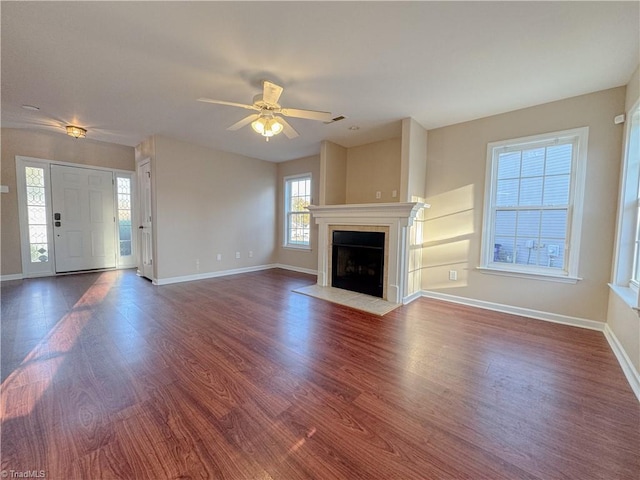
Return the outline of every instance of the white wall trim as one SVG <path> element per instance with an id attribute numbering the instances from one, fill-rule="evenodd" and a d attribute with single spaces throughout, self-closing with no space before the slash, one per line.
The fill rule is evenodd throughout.
<path id="1" fill-rule="evenodd" d="M 421 290 L 417 290 L 419 291 L 413 293 L 413 294 L 407 296 L 402 299 L 402 305 L 406 305 L 423 296 L 425 296 Z"/>
<path id="2" fill-rule="evenodd" d="M 1 275 L 0 278 L 0 282 L 16 280 L 21 280 L 24 278 L 23 274 L 19 273 L 20 274 L 15 274 Z"/>
<path id="3" fill-rule="evenodd" d="M 480 308 L 527 317 L 540 320 L 583 328 L 604 332 L 605 323 L 581 318 L 546 312 L 525 308 L 468 298 L 437 292 L 422 290 L 422 296 Z"/>
<path id="4" fill-rule="evenodd" d="M 640 401 L 640 373 L 638 372 L 628 356 L 626 352 L 614 333 L 611 329 L 608 324 L 605 323 L 604 334 L 609 344 L 621 367 L 626 378 L 638 400 Z"/>
<path id="5" fill-rule="evenodd" d="M 272 268 L 279 268 L 291 271 L 308 274 L 311 275 L 316 275 L 316 277 L 318 273 L 317 270 L 309 269 L 290 265 L 282 264 L 279 263 L 274 265 L 273 264 Z"/>

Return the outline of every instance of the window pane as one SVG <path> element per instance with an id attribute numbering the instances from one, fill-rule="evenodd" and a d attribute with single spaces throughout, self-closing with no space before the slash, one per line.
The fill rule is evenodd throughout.
<path id="1" fill-rule="evenodd" d="M 46 225 L 29 225 L 29 242 L 32 243 L 43 244 L 47 243 L 47 230 Z"/>
<path id="2" fill-rule="evenodd" d="M 27 206 L 28 214 L 28 222 L 31 226 L 31 224 L 46 224 L 46 209 L 43 205 L 42 207 L 38 206 Z"/>
<path id="3" fill-rule="evenodd" d="M 522 170 L 521 177 L 542 176 L 544 172 L 544 160 L 545 148 L 539 148 L 535 149 L 522 151 Z"/>
<path id="4" fill-rule="evenodd" d="M 48 245 L 45 243 L 41 244 L 30 244 L 30 259 L 32 263 L 39 263 L 48 261 Z"/>
<path id="5" fill-rule="evenodd" d="M 516 226 L 516 211 L 504 210 L 496 210 L 495 229 L 495 236 L 515 236 Z"/>
<path id="6" fill-rule="evenodd" d="M 541 211 L 532 210 L 534 211 L 522 211 L 518 212 L 517 236 L 521 238 L 525 237 L 537 239 L 539 235 L 541 214 Z"/>
<path id="7" fill-rule="evenodd" d="M 520 192 L 520 196 L 518 205 L 523 206 L 532 206 L 541 205 L 542 201 L 542 191 L 543 179 L 540 177 L 535 177 L 533 178 L 523 178 L 521 181 Z"/>
<path id="8" fill-rule="evenodd" d="M 516 245 L 517 245 L 516 262 L 517 264 L 526 265 L 536 265 L 537 261 L 537 247 L 536 249 L 537 241 L 533 238 L 518 238 Z"/>
<path id="9" fill-rule="evenodd" d="M 515 239 L 512 237 L 499 237 L 497 236 L 495 240 L 494 247 L 494 261 L 502 263 L 513 263 L 513 259 Z"/>
<path id="10" fill-rule="evenodd" d="M 514 206 L 518 204 L 519 182 L 517 178 L 513 180 L 498 180 L 497 184 L 496 199 L 496 206 Z"/>
<path id="11" fill-rule="evenodd" d="M 542 212 L 541 235 L 543 237 L 550 237 L 557 240 L 559 239 L 564 241 L 567 228 L 567 210 L 547 210 Z"/>
<path id="12" fill-rule="evenodd" d="M 559 175 L 545 178 L 544 193 L 544 198 L 543 205 L 568 205 L 570 189 L 570 175 Z"/>
<path id="13" fill-rule="evenodd" d="M 571 174 L 572 144 L 564 144 L 555 146 L 547 147 L 546 169 L 545 172 L 546 175 Z"/>
<path id="14" fill-rule="evenodd" d="M 517 151 L 518 152 L 513 152 L 503 153 L 499 155 L 498 164 L 498 179 L 516 178 L 520 176 L 520 158 L 521 152 Z"/>
<path id="15" fill-rule="evenodd" d="M 27 186 L 27 205 L 45 205 L 45 191 L 44 187 Z"/>
<path id="16" fill-rule="evenodd" d="M 121 241 L 120 244 L 120 256 L 128 256 L 132 254 L 131 247 L 131 241 Z"/>
<path id="17" fill-rule="evenodd" d="M 542 238 L 540 243 L 544 246 L 541 252 L 539 265 L 555 268 L 564 268 L 564 242 L 560 243 L 559 244 L 558 239 L 552 239 Z"/>
<path id="18" fill-rule="evenodd" d="M 26 185 L 29 186 L 35 186 L 44 187 L 44 169 L 35 167 L 25 167 Z"/>

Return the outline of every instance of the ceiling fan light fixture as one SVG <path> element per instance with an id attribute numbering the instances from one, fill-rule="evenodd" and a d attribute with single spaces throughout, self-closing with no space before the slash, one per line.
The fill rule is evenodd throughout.
<path id="1" fill-rule="evenodd" d="M 71 125 L 67 125 L 66 128 L 67 135 L 71 136 L 77 139 L 80 138 L 85 138 L 86 136 L 87 130 L 81 127 Z"/>
<path id="2" fill-rule="evenodd" d="M 278 120 L 277 118 L 272 115 L 262 115 L 251 123 L 252 129 L 257 133 L 265 137 L 271 137 L 278 134 L 282 132 L 284 127 Z"/>

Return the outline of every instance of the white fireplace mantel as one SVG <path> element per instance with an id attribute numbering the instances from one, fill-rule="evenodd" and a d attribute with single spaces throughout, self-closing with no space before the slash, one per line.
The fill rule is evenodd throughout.
<path id="1" fill-rule="evenodd" d="M 386 282 L 385 288 L 387 301 L 400 304 L 407 295 L 407 283 L 409 252 L 409 241 L 406 229 L 411 226 L 419 211 L 429 205 L 418 202 L 401 203 L 349 204 L 343 205 L 309 206 L 308 208 L 319 227 L 318 240 L 318 286 L 331 286 L 330 269 L 332 244 L 329 232 L 332 226 L 359 227 L 369 226 L 382 227 L 387 227 L 389 235 L 388 242 L 388 258 Z"/>

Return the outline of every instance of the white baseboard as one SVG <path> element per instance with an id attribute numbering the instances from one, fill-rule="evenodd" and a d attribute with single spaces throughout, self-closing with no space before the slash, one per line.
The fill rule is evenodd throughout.
<path id="1" fill-rule="evenodd" d="M 423 291 L 419 291 L 407 296 L 402 299 L 402 305 L 406 305 L 423 296 Z"/>
<path id="2" fill-rule="evenodd" d="M 499 312 L 512 314 L 540 320 L 594 330 L 600 331 L 604 331 L 606 323 L 581 318 L 539 311 L 531 309 L 501 304 L 457 296 L 443 293 L 423 290 L 422 296 L 485 309 Z"/>
<path id="3" fill-rule="evenodd" d="M 24 279 L 23 274 L 10 274 L 8 275 L 1 275 L 0 278 L 0 282 L 16 280 L 20 280 Z"/>
<path id="4" fill-rule="evenodd" d="M 267 265 L 263 265 L 221 271 L 209 272 L 197 274 L 152 280 L 154 285 L 165 285 L 192 281 L 213 278 L 232 275 L 244 273 L 248 273 L 276 268 L 276 264 L 271 264 Z"/>
<path id="5" fill-rule="evenodd" d="M 607 323 L 604 329 L 604 334 L 626 377 L 634 393 L 640 402 L 640 374 L 633 364 L 619 341 L 614 333 Z"/>
<path id="6" fill-rule="evenodd" d="M 276 264 L 272 266 L 274 267 L 272 268 L 279 268 L 288 270 L 300 273 L 303 273 L 312 275 L 316 275 L 318 274 L 317 270 L 314 270 L 300 267 L 283 264 Z"/>

